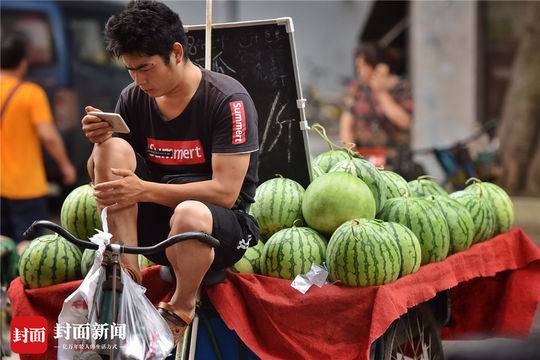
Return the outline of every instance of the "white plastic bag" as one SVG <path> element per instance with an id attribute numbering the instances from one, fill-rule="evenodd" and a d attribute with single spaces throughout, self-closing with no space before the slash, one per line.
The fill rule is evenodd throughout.
<path id="1" fill-rule="evenodd" d="M 325 264 L 323 263 L 321 266 L 313 263 L 311 269 L 304 275 L 297 275 L 291 284 L 291 286 L 299 291 L 304 294 L 309 290 L 312 285 L 316 285 L 320 288 L 325 284 L 328 276 L 328 272 Z"/>
<path id="2" fill-rule="evenodd" d="M 166 322 L 153 305 L 144 294 L 146 289 L 134 282 L 130 276 L 123 270 L 121 276 L 122 277 L 123 289 L 118 318 L 120 324 L 126 324 L 126 336 L 125 341 L 121 348 L 122 352 L 123 358 L 146 360 L 160 360 L 165 358 L 170 352 L 174 346 L 172 334 Z"/>
<path id="3" fill-rule="evenodd" d="M 114 350 L 114 359 L 153 360 L 160 360 L 165 358 L 173 348 L 173 336 L 166 322 L 145 295 L 145 288 L 135 283 L 125 271 L 121 269 L 122 294 L 117 298 L 118 322 L 111 324 L 100 324 L 98 320 L 99 302 L 102 298 L 102 285 L 106 278 L 105 269 L 101 266 L 105 247 L 109 242 L 112 235 L 108 234 L 106 208 L 102 213 L 103 231 L 100 231 L 89 240 L 99 245 L 93 265 L 78 289 L 69 296 L 64 302 L 55 331 L 55 336 L 58 340 L 57 360 L 86 359 L 99 359 L 98 354 L 110 354 L 111 349 Z"/>
<path id="4" fill-rule="evenodd" d="M 58 345 L 57 358 L 63 360 L 77 359 L 82 354 L 92 351 L 91 343 L 92 333 L 90 328 L 91 324 L 89 317 L 91 313 L 95 313 L 94 308 L 99 305 L 93 303 L 93 299 L 97 299 L 101 291 L 101 287 L 105 279 L 105 271 L 101 266 L 104 249 L 107 242 L 103 236 L 98 250 L 96 250 L 94 263 L 78 289 L 67 297 L 58 318 L 54 335 L 58 340 Z M 99 240 L 94 239 L 97 243 Z"/>

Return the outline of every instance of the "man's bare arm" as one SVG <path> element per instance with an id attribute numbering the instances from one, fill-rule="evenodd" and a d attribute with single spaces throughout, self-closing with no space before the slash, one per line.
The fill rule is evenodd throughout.
<path id="1" fill-rule="evenodd" d="M 76 180 L 76 171 L 68 157 L 62 139 L 55 126 L 50 123 L 40 123 L 36 125 L 36 130 L 41 143 L 59 167 L 63 180 L 64 184 L 69 185 L 73 184 Z"/>

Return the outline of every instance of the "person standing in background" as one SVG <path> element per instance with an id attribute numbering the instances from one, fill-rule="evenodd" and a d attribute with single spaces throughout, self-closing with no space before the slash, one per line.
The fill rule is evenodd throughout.
<path id="1" fill-rule="evenodd" d="M 387 166 L 397 171 L 400 166 L 398 157 L 402 151 L 409 150 L 413 107 L 411 88 L 408 82 L 391 72 L 387 52 L 376 44 L 367 43 L 357 49 L 355 56 L 355 66 L 357 80 L 353 82 L 348 90 L 345 105 L 346 109 L 342 114 L 340 121 L 340 138 L 345 143 L 354 143 L 359 153 L 369 158 L 374 157 L 376 165 Z M 377 155 L 382 155 L 383 159 L 378 159 Z"/>
<path id="2" fill-rule="evenodd" d="M 63 142 L 53 122 L 53 118 L 45 91 L 37 84 L 23 81 L 28 65 L 26 54 L 26 38 L 20 33 L 2 34 L 1 45 L 0 76 L 0 143 L 0 205 L 1 217 L 0 230 L 2 235 L 10 237 L 17 242 L 19 253 L 24 250 L 26 243 L 22 241 L 22 233 L 30 226 L 33 221 L 47 218 L 47 183 L 44 164 L 40 146 L 42 145 L 58 165 L 64 185 L 73 185 L 77 177 L 76 170 L 67 156 Z"/>

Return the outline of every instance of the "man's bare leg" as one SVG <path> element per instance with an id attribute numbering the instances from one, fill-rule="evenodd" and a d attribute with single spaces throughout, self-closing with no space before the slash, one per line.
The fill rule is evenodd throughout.
<path id="1" fill-rule="evenodd" d="M 187 240 L 169 247 L 166 251 L 166 255 L 174 270 L 176 277 L 176 289 L 169 303 L 175 310 L 186 315 L 190 318 L 194 317 L 198 290 L 204 276 L 212 264 L 214 257 L 214 249 L 207 245 L 196 240 Z M 189 231 L 200 231 L 211 234 L 213 222 L 210 210 L 203 204 L 196 201 L 185 201 L 176 207 L 174 214 L 171 220 L 171 230 L 169 236 Z"/>
<path id="2" fill-rule="evenodd" d="M 136 169 L 136 159 L 134 151 L 130 145 L 122 139 L 116 138 L 111 138 L 104 142 L 95 145 L 90 159 L 88 163 L 88 170 L 94 184 L 115 180 L 121 178 L 111 172 L 111 168 L 127 169 L 133 171 Z M 129 207 L 107 213 L 107 220 L 109 231 L 113 236 L 112 243 L 121 243 L 128 246 L 137 246 L 137 204 Z M 137 255 L 131 254 L 121 254 L 121 260 L 124 264 L 128 264 L 139 272 Z"/>

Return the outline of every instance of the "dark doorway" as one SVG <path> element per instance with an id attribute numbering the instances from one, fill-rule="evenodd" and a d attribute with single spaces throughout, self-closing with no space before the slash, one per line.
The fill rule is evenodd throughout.
<path id="1" fill-rule="evenodd" d="M 359 42 L 375 42 L 389 49 L 392 62 L 391 67 L 396 74 L 404 76 L 408 75 L 408 47 L 409 1 L 384 1 L 379 0 L 375 1 L 365 27 L 359 37 Z"/>

